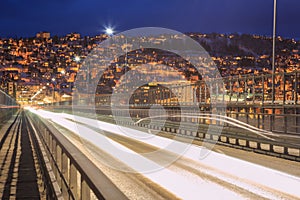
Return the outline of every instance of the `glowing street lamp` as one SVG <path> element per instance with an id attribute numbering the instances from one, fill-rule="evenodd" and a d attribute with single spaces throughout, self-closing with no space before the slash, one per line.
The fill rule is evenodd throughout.
<path id="1" fill-rule="evenodd" d="M 105 33 L 110 36 L 113 35 L 114 31 L 112 28 L 108 27 L 105 29 Z"/>
<path id="2" fill-rule="evenodd" d="M 76 61 L 74 62 L 80 62 L 81 58 L 79 56 L 75 56 L 74 60 Z"/>

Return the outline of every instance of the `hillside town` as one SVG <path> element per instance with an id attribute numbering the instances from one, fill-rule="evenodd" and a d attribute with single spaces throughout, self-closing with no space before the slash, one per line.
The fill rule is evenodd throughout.
<path id="1" fill-rule="evenodd" d="M 60 101 L 71 97 L 78 71 L 85 59 L 94 48 L 100 43 L 110 36 L 104 34 L 93 36 L 82 36 L 78 33 L 71 33 L 64 36 L 53 36 L 48 32 L 39 32 L 35 37 L 29 38 L 0 38 L 0 84 L 1 88 L 20 102 L 25 102 L 32 101 L 38 94 L 42 93 L 45 102 Z M 271 61 L 272 57 L 271 52 L 272 38 L 263 36 L 238 34 L 219 34 L 213 33 L 209 34 L 191 33 L 186 34 L 198 42 L 208 52 L 218 69 L 222 77 L 226 77 L 249 74 L 270 74 L 272 71 Z M 150 63 L 158 63 L 170 66 L 179 71 L 182 76 L 188 80 L 193 82 L 201 80 L 201 75 L 198 74 L 190 63 L 177 55 L 155 49 L 139 49 L 141 50 L 130 51 L 113 62 L 103 75 L 99 83 L 98 94 L 110 94 L 114 86 L 121 78 L 124 73 L 130 70 L 134 65 Z M 281 37 L 277 37 L 276 50 L 276 72 L 291 72 L 300 70 L 300 42 L 293 39 L 286 39 Z M 83 80 L 95 78 L 97 71 L 89 71 L 88 77 L 84 77 Z M 155 42 L 162 42 L 169 37 L 163 35 L 158 38 L 147 38 L 150 40 L 158 40 Z M 181 43 L 180 39 L 174 42 Z M 159 71 L 155 73 L 163 73 Z"/>

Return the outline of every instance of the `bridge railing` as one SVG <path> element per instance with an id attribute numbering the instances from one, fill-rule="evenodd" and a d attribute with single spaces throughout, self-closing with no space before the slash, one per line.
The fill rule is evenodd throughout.
<path id="1" fill-rule="evenodd" d="M 247 75 L 243 76 L 227 77 L 220 79 L 201 81 L 192 84 L 171 86 L 168 88 L 161 85 L 157 85 L 153 87 L 149 87 L 138 90 L 131 96 L 130 103 L 131 108 L 145 108 L 145 110 L 152 105 L 157 104 L 162 105 L 169 109 L 181 107 L 195 106 L 199 106 L 201 112 L 212 112 L 212 107 L 215 107 L 215 113 L 222 112 L 225 107 L 226 111 L 226 115 L 245 122 L 262 129 L 283 133 L 300 134 L 300 71 L 296 71 L 289 73 L 277 73 L 274 77 L 274 102 L 273 100 L 272 74 L 260 75 Z M 102 106 L 111 106 L 111 94 L 101 94 L 95 96 L 95 100 L 82 98 L 73 99 L 73 102 L 61 102 L 56 105 L 86 105 L 93 104 L 98 108 Z M 223 108 L 218 108 L 217 104 L 223 105 Z M 181 96 L 176 97 L 173 91 Z M 140 116 L 142 114 L 135 114 Z"/>
<path id="2" fill-rule="evenodd" d="M 19 108 L 19 106 L 14 99 L 14 98 L 9 95 L 0 89 L 0 122 L 4 122 L 12 117 L 12 115 L 14 115 Z"/>
<path id="3" fill-rule="evenodd" d="M 46 150 L 48 159 L 55 177 L 54 180 L 48 180 L 58 185 L 60 193 L 56 196 L 59 200 L 62 196 L 65 199 L 80 199 L 84 200 L 95 199 L 128 199 L 103 173 L 94 163 L 90 160 L 72 143 L 47 121 L 40 118 L 34 114 L 28 112 L 28 115 L 35 127 L 42 143 Z"/>
<path id="4" fill-rule="evenodd" d="M 157 85 L 154 87 L 148 87 L 148 89 L 136 90 L 130 99 L 130 103 L 138 106 L 154 104 L 157 104 L 169 106 L 181 104 L 182 105 L 186 105 L 205 104 L 215 102 L 223 102 L 226 104 L 237 104 L 278 105 L 300 105 L 300 70 L 288 73 L 276 73 L 274 76 L 274 101 L 272 101 L 273 92 L 272 89 L 272 74 L 257 75 L 253 74 L 240 76 L 226 77 L 219 79 L 208 79 L 204 81 L 200 81 L 193 83 L 173 86 L 171 85 L 167 88 L 161 85 Z M 91 99 L 84 96 L 68 101 L 57 102 L 52 105 L 67 105 L 74 104 L 95 103 L 95 105 L 111 105 L 111 94 L 96 94 L 95 99 Z M 181 96 L 175 96 L 173 91 Z"/>
<path id="5" fill-rule="evenodd" d="M 131 96 L 131 104 L 141 105 L 148 104 L 175 105 L 180 103 L 182 105 L 187 105 L 202 104 L 222 101 L 227 104 L 258 104 L 260 105 L 269 104 L 283 105 L 300 104 L 300 70 L 288 73 L 279 73 L 275 74 L 274 83 L 272 82 L 272 74 L 258 75 L 246 75 L 242 76 L 226 77 L 219 79 L 210 79 L 190 84 L 186 84 L 173 86 L 171 85 L 167 88 L 161 85 L 147 89 L 138 90 Z M 110 104 L 110 94 L 103 94 L 101 95 L 96 95 L 95 102 L 96 105 Z M 274 93 L 274 101 L 272 101 L 273 91 Z M 176 94 L 180 94 L 180 96 L 175 96 L 174 90 Z M 273 83 L 274 85 L 274 92 L 272 88 Z M 84 101 L 84 98 L 79 100 Z"/>

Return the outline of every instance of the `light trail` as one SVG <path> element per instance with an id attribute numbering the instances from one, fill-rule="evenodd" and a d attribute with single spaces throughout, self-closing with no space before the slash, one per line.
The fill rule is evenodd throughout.
<path id="1" fill-rule="evenodd" d="M 206 148 L 193 145 L 186 151 L 181 159 L 190 159 L 197 164 L 186 163 L 200 172 L 208 174 L 224 181 L 235 185 L 262 197 L 272 199 L 281 199 L 286 196 L 300 199 L 300 178 L 281 172 L 264 167 L 218 153 L 212 152 L 202 160 L 199 160 L 199 152 Z M 164 167 L 162 170 L 150 173 L 142 174 L 146 177 L 165 188 L 179 197 L 186 199 L 199 199 L 199 197 L 206 197 L 211 199 L 218 198 L 217 194 L 229 199 L 244 198 L 240 195 L 235 193 L 220 185 L 203 179 L 199 177 L 193 177 L 196 179 L 190 180 L 182 174 L 176 173 Z M 123 130 L 134 132 L 134 135 L 147 135 L 147 133 L 125 127 L 122 127 L 122 131 L 115 125 L 83 117 L 66 114 L 61 114 L 38 110 L 31 111 L 45 118 L 49 119 L 79 135 L 83 138 L 88 140 L 103 150 L 103 146 L 98 146 L 102 139 L 109 140 L 114 145 L 120 149 L 133 155 L 139 157 L 141 161 L 151 165 L 158 165 L 156 163 L 131 150 L 87 127 L 90 126 L 97 128 L 101 127 L 102 130 L 111 132 L 127 137 Z M 164 148 L 167 143 L 174 142 L 180 142 L 154 135 L 145 140 L 138 138 L 130 138 L 159 148 Z M 113 155 L 137 171 L 138 169 L 135 162 L 129 163 L 120 155 Z M 82 130 L 86 131 L 78 133 L 78 126 Z M 207 166 L 207 168 L 199 167 L 200 166 Z M 76 121 L 81 123 L 75 124 Z M 203 191 L 211 191 L 206 193 Z"/>
<path id="2" fill-rule="evenodd" d="M 216 153 L 211 151 L 210 155 L 206 158 L 200 161 L 209 166 L 216 168 L 221 171 L 224 171 L 229 174 L 234 174 L 242 179 L 244 178 L 263 185 L 268 186 L 272 186 L 278 190 L 288 191 L 300 197 L 300 190 L 296 189 L 300 186 L 300 178 L 293 176 L 267 168 L 237 159 L 227 156 L 223 154 Z M 93 126 L 97 128 L 101 127 L 102 130 L 109 131 L 113 130 L 112 132 L 125 136 L 128 136 L 121 131 L 115 128 L 115 125 L 83 117 L 75 116 L 75 121 L 77 117 L 78 122 L 84 123 Z M 166 143 L 175 141 L 167 138 L 163 138 L 155 135 L 149 139 L 145 140 L 134 138 L 140 141 L 155 146 L 159 148 L 165 148 Z M 184 156 L 189 158 L 199 163 L 199 152 L 203 150 L 203 148 L 192 145 L 184 155 Z M 142 134 L 149 134 L 147 133 L 128 128 L 126 128 L 126 131 L 130 130 L 138 133 L 135 135 Z M 72 115 L 66 114 L 62 114 L 68 118 L 72 118 Z M 272 179 L 264 178 L 266 177 L 272 177 Z M 173 153 L 179 153 L 174 151 Z M 243 170 L 237 170 L 239 169 L 245 169 Z M 292 180 L 296 180 L 295 182 Z"/>
<path id="3" fill-rule="evenodd" d="M 161 168 L 160 166 L 161 170 L 150 173 L 144 173 L 143 175 L 155 183 L 165 188 L 174 194 L 178 197 L 184 199 L 199 199 L 199 196 L 218 198 L 226 197 L 226 199 L 241 199 L 241 196 L 218 185 L 207 181 L 203 179 L 199 178 L 196 181 L 197 184 L 190 182 L 180 175 L 173 172 L 166 168 Z M 115 154 L 111 155 L 126 163 L 130 167 L 137 171 L 143 170 L 136 163 L 143 163 L 143 165 L 147 165 L 154 168 L 159 168 L 158 164 L 151 161 L 123 146 L 117 143 L 110 139 L 106 138 L 98 133 L 84 126 L 68 120 L 65 118 L 71 119 L 75 119 L 74 116 L 65 114 L 61 115 L 56 113 L 52 113 L 47 111 L 37 111 L 31 110 L 31 111 L 47 119 L 50 119 L 54 122 L 63 126 L 87 140 L 95 144 L 100 148 L 110 154 L 111 152 L 98 144 L 102 144 L 103 139 L 108 140 L 113 145 L 120 149 L 133 155 L 138 157 L 138 160 L 134 159 L 129 163 L 127 158 L 126 160 L 123 155 Z M 79 127 L 84 132 L 78 132 L 78 127 Z M 219 193 L 215 193 L 215 191 L 220 191 Z M 84 118 L 80 118 L 80 122 L 81 120 Z"/>

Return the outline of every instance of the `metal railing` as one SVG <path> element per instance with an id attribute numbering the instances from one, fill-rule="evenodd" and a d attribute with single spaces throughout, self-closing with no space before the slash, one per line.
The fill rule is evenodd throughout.
<path id="1" fill-rule="evenodd" d="M 12 97 L 0 89 L 0 123 L 3 123 L 10 119 L 18 110 L 19 108 L 19 106 Z"/>
<path id="2" fill-rule="evenodd" d="M 270 104 L 283 105 L 300 104 L 300 72 L 298 71 L 287 73 L 278 73 L 274 75 L 274 93 L 275 101 L 272 103 L 272 98 L 273 92 L 272 88 L 273 84 L 271 74 L 259 75 L 253 75 L 255 74 L 240 76 L 226 77 L 219 79 L 210 79 L 199 81 L 195 83 L 174 86 L 170 85 L 168 88 L 159 85 L 146 89 L 138 90 L 131 96 L 131 104 L 140 105 L 160 104 L 161 105 L 171 106 L 180 104 L 183 105 L 187 105 L 204 104 L 214 102 L 219 102 L 221 101 L 227 104 L 257 104 L 261 105 Z M 111 103 L 110 94 L 103 94 L 101 95 L 96 95 L 95 102 L 96 105 L 107 105 Z M 175 93 L 181 95 L 176 97 L 174 93 Z M 83 102 L 86 100 L 81 98 L 80 101 Z M 88 101 L 92 101 L 89 98 Z M 76 101 L 72 103 L 77 103 Z"/>
<path id="3" fill-rule="evenodd" d="M 136 90 L 136 92 L 132 95 L 130 104 L 141 106 L 145 105 L 158 104 L 167 106 L 182 105 L 209 104 L 213 102 L 223 102 L 228 105 L 233 104 L 244 104 L 251 105 L 255 104 L 260 105 L 269 105 L 273 104 L 278 105 L 300 105 L 300 71 L 293 71 L 295 72 L 276 73 L 274 76 L 274 102 L 272 102 L 273 89 L 272 74 L 257 75 L 253 74 L 237 76 L 233 76 L 216 79 L 208 79 L 189 84 L 179 85 L 174 86 L 170 85 L 168 88 L 158 85 L 154 87 L 149 87 L 149 89 Z M 68 101 L 56 102 L 55 105 L 70 105 L 71 103 L 76 104 L 95 103 L 95 105 L 111 105 L 111 94 L 96 94 L 94 100 L 89 98 L 83 97 Z M 176 97 L 173 91 L 177 94 L 180 94 L 180 97 Z"/>
<path id="4" fill-rule="evenodd" d="M 133 115 L 143 117 L 143 113 L 148 111 L 151 105 L 158 104 L 163 106 L 169 110 L 176 110 L 180 107 L 186 109 L 190 106 L 199 106 L 200 112 L 211 112 L 214 107 L 216 113 L 221 112 L 226 108 L 226 115 L 245 122 L 259 128 L 279 133 L 292 134 L 300 134 L 300 70 L 288 73 L 278 73 L 274 75 L 274 91 L 272 89 L 273 83 L 271 74 L 261 75 L 250 75 L 227 77 L 220 79 L 210 79 L 187 85 L 164 87 L 158 85 L 154 87 L 148 87 L 149 89 L 138 90 L 131 96 L 130 105 L 124 105 L 124 108 L 129 107 L 133 110 Z M 112 104 L 110 94 L 95 95 L 95 101 L 82 98 L 71 102 L 61 102 L 60 105 L 65 106 L 73 104 L 85 107 L 92 102 L 96 107 L 96 109 L 107 106 L 109 108 Z M 172 91 L 176 91 L 177 94 L 183 94 L 177 98 Z M 276 100 L 272 101 L 273 92 Z M 218 108 L 217 104 L 222 106 Z"/>

